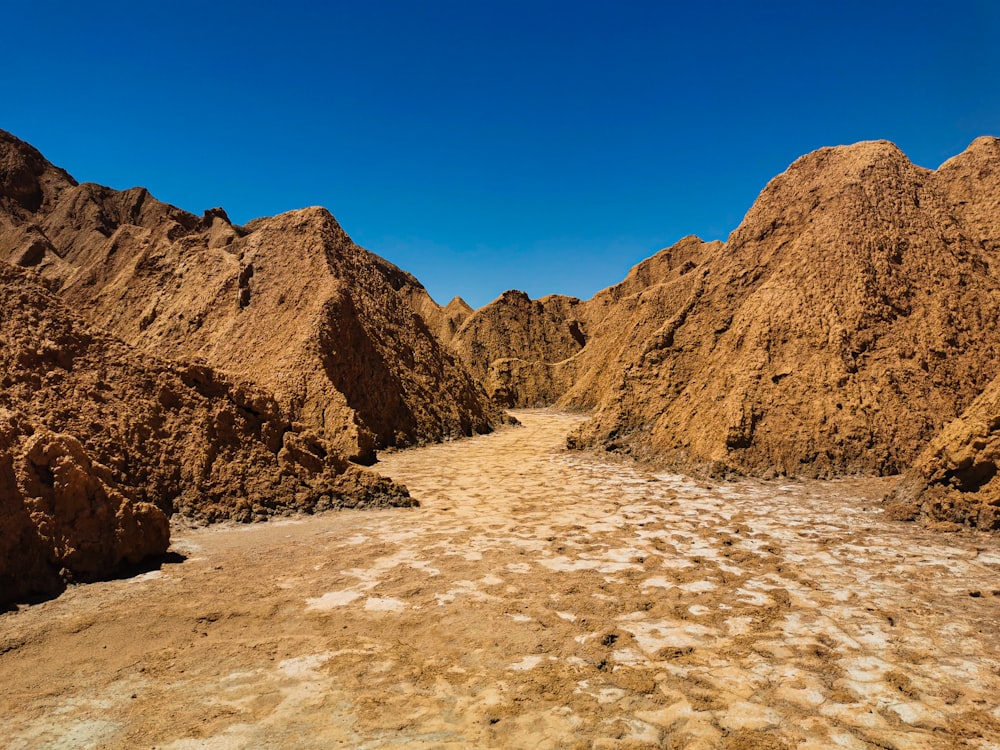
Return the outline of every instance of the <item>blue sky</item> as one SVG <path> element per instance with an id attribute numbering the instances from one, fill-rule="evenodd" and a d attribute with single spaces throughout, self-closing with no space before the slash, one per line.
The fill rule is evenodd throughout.
<path id="1" fill-rule="evenodd" d="M 77 178 L 123 188 L 143 184 L 159 198 L 195 212 L 222 205 L 236 222 L 310 205 L 327 206 L 356 241 L 415 274 L 441 304 L 457 293 L 478 307 L 512 287 L 536 296 L 556 292 L 585 297 L 621 279 L 633 264 L 688 234 L 725 240 L 768 180 L 805 152 L 824 146 L 878 138 L 893 139 L 916 164 L 933 168 L 983 134 L 1000 135 L 1000 4 L 991 0 L 808 3 L 786 2 L 405 2 L 82 3 L 35 1 L 6 8 L 0 126 L 31 143 Z"/>

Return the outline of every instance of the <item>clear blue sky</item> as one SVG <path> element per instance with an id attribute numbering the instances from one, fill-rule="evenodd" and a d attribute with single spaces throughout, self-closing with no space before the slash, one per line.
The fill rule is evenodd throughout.
<path id="1" fill-rule="evenodd" d="M 478 307 L 511 287 L 536 297 L 553 291 L 585 297 L 621 279 L 631 265 L 687 234 L 726 239 L 767 181 L 800 155 L 818 147 L 879 138 L 894 140 L 918 165 L 936 167 L 981 134 L 1000 134 L 1000 1 L 881 2 L 551 2 L 421 1 L 161 3 L 32 1 L 5 6 L 0 126 L 28 141 L 77 178 L 123 188 L 143 184 L 159 198 L 195 212 L 222 205 L 236 222 L 309 205 L 326 205 L 358 243 L 416 274 L 441 304 L 457 293 Z"/>

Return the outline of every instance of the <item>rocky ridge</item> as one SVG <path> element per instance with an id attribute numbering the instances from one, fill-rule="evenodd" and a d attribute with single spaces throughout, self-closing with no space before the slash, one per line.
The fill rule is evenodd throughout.
<path id="1" fill-rule="evenodd" d="M 550 338 L 549 330 L 579 319 L 587 342 L 565 361 L 555 361 L 533 343 L 523 346 L 528 355 L 511 368 L 511 349 L 485 328 L 470 324 L 496 318 L 493 329 L 521 330 L 530 302 L 509 305 L 512 292 L 475 313 L 455 338 L 475 371 L 502 372 L 506 378 L 490 387 L 503 403 L 542 401 L 564 407 L 593 407 L 595 416 L 571 437 L 571 446 L 607 448 L 691 471 L 820 477 L 848 474 L 893 474 L 906 469 L 937 432 L 969 406 L 997 374 L 1000 363 L 998 236 L 1000 229 L 1000 139 L 982 138 L 935 171 L 914 166 L 893 144 L 882 141 L 822 149 L 802 157 L 769 183 L 726 243 L 704 243 L 691 236 L 637 266 L 624 282 L 574 306 L 572 315 L 554 319 L 534 335 L 542 345 Z M 539 371 L 552 375 L 539 386 Z"/>
<path id="2" fill-rule="evenodd" d="M 492 303 L 470 314 L 450 339 L 450 347 L 458 353 L 474 375 L 481 381 L 496 402 L 506 407 L 534 407 L 552 403 L 566 388 L 570 380 L 571 366 L 564 364 L 578 353 L 586 343 L 585 323 L 576 314 L 581 300 L 560 295 L 552 295 L 533 301 L 523 292 L 509 290 Z"/>
<path id="3" fill-rule="evenodd" d="M 0 260 L 35 269 L 82 317 L 145 352 L 198 361 L 266 387 L 287 411 L 329 441 L 340 454 L 363 463 L 373 462 L 376 450 L 489 431 L 501 416 L 460 362 L 444 348 L 411 304 L 428 294 L 414 277 L 353 243 L 328 211 L 314 207 L 254 221 L 244 227 L 232 224 L 222 209 L 211 209 L 200 218 L 157 200 L 141 187 L 120 192 L 89 183 L 77 184 L 69 175 L 48 163 L 36 150 L 6 133 L 0 135 Z"/>
<path id="4" fill-rule="evenodd" d="M 63 582 L 104 576 L 121 566 L 166 551 L 169 537 L 167 517 L 177 513 L 198 521 L 236 520 L 249 521 L 292 512 L 375 505 L 412 505 L 405 489 L 338 456 L 324 439 L 301 424 L 293 424 L 270 394 L 249 382 L 235 380 L 203 365 L 171 362 L 143 354 L 87 324 L 40 284 L 36 274 L 0 263 L 0 602 L 35 592 L 56 590 Z"/>
<path id="5" fill-rule="evenodd" d="M 890 474 L 903 470 L 941 427 L 965 408 L 997 373 L 1000 345 L 997 315 L 1000 287 L 991 256 L 973 224 L 952 209 L 948 187 L 954 176 L 916 168 L 893 144 L 877 142 L 820 151 L 802 158 L 769 184 L 722 250 L 693 272 L 696 279 L 665 326 L 624 369 L 615 391 L 601 399 L 596 418 L 578 437 L 584 445 L 616 441 L 639 455 L 655 455 L 674 463 L 719 471 L 825 476 L 847 473 Z"/>
<path id="6" fill-rule="evenodd" d="M 273 514 L 341 507 L 413 504 L 404 488 L 350 463 L 372 463 L 376 450 L 486 432 L 503 417 L 455 355 L 444 348 L 415 306 L 434 304 L 416 278 L 354 244 L 326 209 L 310 208 L 235 226 L 221 208 L 199 217 L 156 200 L 143 187 L 122 191 L 76 181 L 29 145 L 0 130 L 0 366 L 4 380 L 0 403 L 0 536 L 0 601 L 58 588 L 66 580 L 98 578 L 167 548 L 167 516 L 176 513 L 201 521 L 263 519 Z M 446 325 L 467 313 L 458 301 L 436 321 Z"/>

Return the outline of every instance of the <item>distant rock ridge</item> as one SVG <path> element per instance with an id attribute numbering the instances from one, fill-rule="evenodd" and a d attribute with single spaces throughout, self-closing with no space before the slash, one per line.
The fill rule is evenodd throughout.
<path id="1" fill-rule="evenodd" d="M 449 341 L 452 349 L 458 353 L 474 375 L 484 383 L 496 402 L 506 407 L 534 407 L 553 402 L 566 388 L 568 381 L 559 366 L 582 349 L 586 342 L 585 323 L 574 314 L 581 301 L 575 298 L 553 295 L 532 301 L 524 292 L 511 290 L 503 293 L 498 299 L 468 316 Z"/>

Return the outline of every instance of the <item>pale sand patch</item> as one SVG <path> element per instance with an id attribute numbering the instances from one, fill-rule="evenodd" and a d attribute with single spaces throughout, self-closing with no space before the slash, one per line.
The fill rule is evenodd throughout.
<path id="1" fill-rule="evenodd" d="M 318 597 L 306 599 L 307 609 L 324 611 L 330 609 L 347 605 L 358 599 L 364 594 L 360 591 L 349 589 L 347 590 L 329 592 Z"/>
<path id="2" fill-rule="evenodd" d="M 401 612 L 407 608 L 407 604 L 401 600 L 389 597 L 385 598 L 369 597 L 365 603 L 365 610 L 376 612 Z"/>

